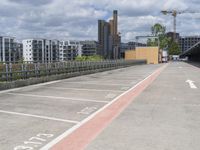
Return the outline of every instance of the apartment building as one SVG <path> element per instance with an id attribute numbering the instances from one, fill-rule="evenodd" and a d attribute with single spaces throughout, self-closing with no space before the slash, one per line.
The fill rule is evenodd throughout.
<path id="1" fill-rule="evenodd" d="M 77 41 L 68 40 L 64 41 L 65 40 L 61 41 L 60 40 L 59 49 L 59 60 L 61 61 L 76 60 L 74 59 L 78 56 L 82 56 L 82 47 L 81 43 Z"/>
<path id="2" fill-rule="evenodd" d="M 15 39 L 14 37 L 4 36 L 0 36 L 0 62 L 12 62 L 16 61 L 15 55 L 16 51 L 15 43 Z"/>
<path id="3" fill-rule="evenodd" d="M 23 44 L 21 43 L 16 42 L 15 44 L 16 50 L 15 54 L 14 52 L 14 57 L 16 60 L 17 61 L 23 61 Z"/>
<path id="4" fill-rule="evenodd" d="M 48 62 L 52 62 L 59 61 L 59 41 L 57 40 L 38 39 L 27 39 L 22 41 L 23 45 L 23 55 L 24 61 L 31 62 L 43 62 L 41 63 Z"/>
<path id="5" fill-rule="evenodd" d="M 200 42 L 200 36 L 186 36 L 184 37 L 180 37 L 179 40 L 179 45 L 182 53 L 189 49 L 190 48 L 197 43 Z"/>
<path id="6" fill-rule="evenodd" d="M 97 55 L 97 42 L 95 41 L 82 41 L 80 42 L 82 46 L 82 56 L 92 56 Z"/>

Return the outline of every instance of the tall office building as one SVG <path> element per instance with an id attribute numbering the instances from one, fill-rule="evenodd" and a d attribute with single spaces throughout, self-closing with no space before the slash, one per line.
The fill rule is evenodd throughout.
<path id="1" fill-rule="evenodd" d="M 36 62 L 40 62 L 44 63 L 46 62 L 51 63 L 49 62 L 59 61 L 59 41 L 57 40 L 38 39 L 37 39 L 25 39 L 27 40 L 23 40 L 23 55 L 24 61 Z"/>
<path id="2" fill-rule="evenodd" d="M 107 59 L 116 59 L 120 58 L 120 48 L 121 38 L 118 32 L 118 15 L 117 10 L 114 10 L 113 13 L 113 19 L 109 20 L 109 22 L 107 22 L 104 20 L 98 20 L 98 54 L 102 56 Z"/>

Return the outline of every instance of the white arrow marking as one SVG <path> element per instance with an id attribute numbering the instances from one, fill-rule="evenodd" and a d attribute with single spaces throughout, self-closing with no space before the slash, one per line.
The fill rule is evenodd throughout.
<path id="1" fill-rule="evenodd" d="M 197 89 L 196 84 L 195 86 L 194 81 L 190 80 L 187 80 L 186 83 L 189 83 L 190 88 L 193 89 Z"/>

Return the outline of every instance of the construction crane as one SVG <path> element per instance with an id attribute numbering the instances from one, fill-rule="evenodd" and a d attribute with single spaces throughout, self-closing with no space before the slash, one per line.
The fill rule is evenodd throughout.
<path id="1" fill-rule="evenodd" d="M 195 13 L 197 12 L 188 11 L 184 11 L 170 10 L 164 10 L 160 12 L 164 14 L 164 15 L 171 14 L 173 16 L 174 20 L 174 26 L 173 24 L 174 30 L 174 34 L 173 37 L 175 42 L 176 36 L 176 18 L 178 14 L 189 13 Z"/>

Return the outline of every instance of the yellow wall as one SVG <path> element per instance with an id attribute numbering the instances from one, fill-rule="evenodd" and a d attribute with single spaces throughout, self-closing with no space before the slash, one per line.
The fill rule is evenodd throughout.
<path id="1" fill-rule="evenodd" d="M 132 50 L 128 51 L 125 52 L 125 59 L 128 60 L 132 59 L 135 60 L 133 59 L 139 60 L 143 59 L 147 60 L 147 63 L 150 64 L 158 64 L 158 59 L 159 51 L 158 47 L 137 47 L 136 50 Z"/>
<path id="2" fill-rule="evenodd" d="M 128 60 L 136 59 L 136 51 L 134 50 L 128 50 L 130 51 L 126 51 L 125 54 L 125 59 Z"/>

